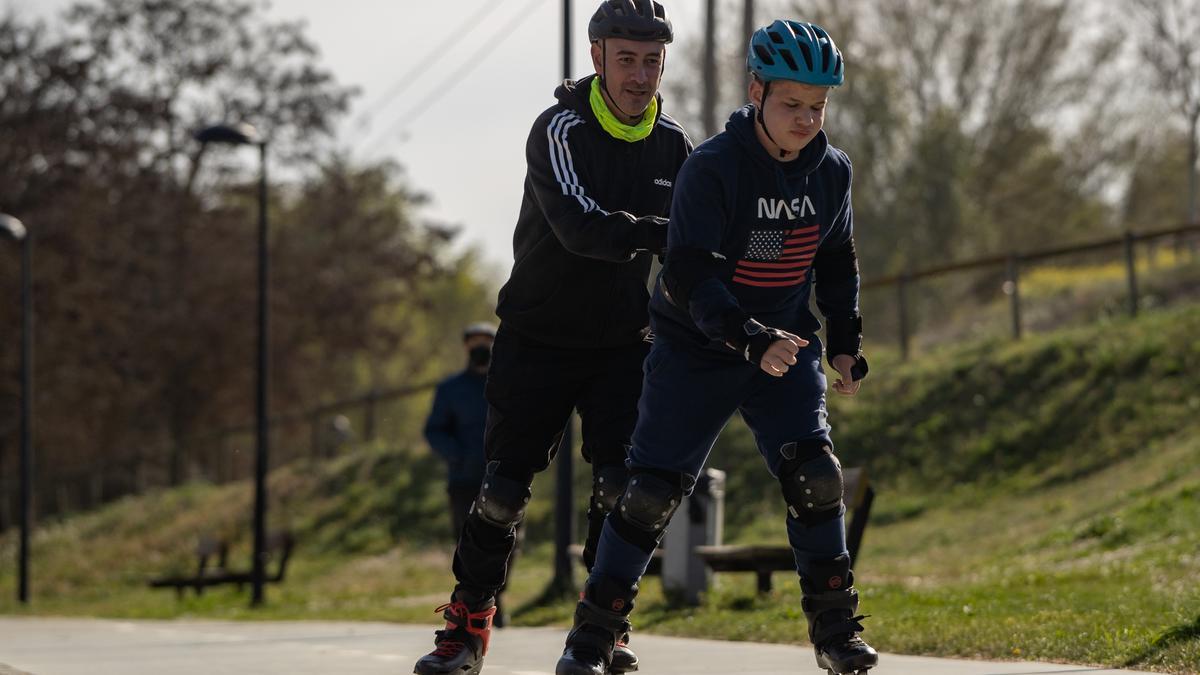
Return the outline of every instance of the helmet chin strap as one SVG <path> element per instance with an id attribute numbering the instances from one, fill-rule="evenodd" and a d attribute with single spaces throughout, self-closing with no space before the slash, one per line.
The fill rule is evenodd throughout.
<path id="1" fill-rule="evenodd" d="M 608 102 L 616 109 L 618 113 L 625 117 L 632 117 L 621 108 L 607 87 L 607 80 L 606 75 L 600 73 L 601 87 L 608 99 Z M 603 70 L 607 72 L 607 60 L 606 49 L 607 39 L 601 41 Z"/>
<path id="2" fill-rule="evenodd" d="M 779 148 L 779 156 L 781 159 L 786 158 L 787 152 L 773 137 L 765 123 L 764 112 L 765 106 L 771 82 L 766 80 L 763 84 L 763 90 L 760 104 L 757 107 L 757 113 L 756 118 L 758 123 L 762 128 L 768 139 Z"/>

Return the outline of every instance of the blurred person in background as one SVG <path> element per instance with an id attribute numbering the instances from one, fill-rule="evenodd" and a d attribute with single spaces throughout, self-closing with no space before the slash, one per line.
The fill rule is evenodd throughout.
<path id="1" fill-rule="evenodd" d="M 479 491 L 486 465 L 484 450 L 484 433 L 487 410 L 484 388 L 496 331 L 495 326 L 489 323 L 476 323 L 465 328 L 462 337 L 463 347 L 467 357 L 466 369 L 443 380 L 436 389 L 431 410 L 424 426 L 424 436 L 435 453 L 445 461 L 447 468 L 447 490 L 449 498 L 453 540 L 457 540 L 471 506 Z"/>
<path id="2" fill-rule="evenodd" d="M 462 341 L 467 360 L 466 368 L 442 381 L 436 389 L 431 410 L 424 427 L 424 435 L 434 452 L 445 461 L 447 468 L 447 485 L 453 541 L 457 541 L 472 505 L 480 490 L 487 462 L 484 450 L 484 441 L 487 404 L 484 394 L 485 384 L 497 328 L 491 323 L 481 322 L 467 326 L 462 333 Z M 495 625 L 500 628 L 507 622 L 498 593 L 496 603 Z M 515 547 L 508 566 L 513 565 L 517 552 Z M 523 533 L 518 529 L 518 540 Z"/>

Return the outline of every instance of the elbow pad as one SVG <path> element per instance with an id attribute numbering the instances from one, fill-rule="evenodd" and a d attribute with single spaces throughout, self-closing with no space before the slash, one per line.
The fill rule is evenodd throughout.
<path id="1" fill-rule="evenodd" d="M 724 271 L 726 258 L 718 253 L 702 249 L 686 247 L 676 247 L 668 249 L 662 274 L 664 292 L 668 300 L 678 308 L 688 311 L 691 293 L 699 283 L 709 278 L 720 279 Z"/>
<path id="2" fill-rule="evenodd" d="M 854 278 L 859 275 L 859 269 L 854 242 L 852 238 L 841 245 L 830 249 L 820 248 L 813 262 L 813 266 L 817 282 L 838 282 Z"/>

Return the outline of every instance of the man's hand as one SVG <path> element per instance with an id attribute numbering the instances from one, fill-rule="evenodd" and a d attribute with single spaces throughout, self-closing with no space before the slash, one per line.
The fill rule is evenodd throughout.
<path id="1" fill-rule="evenodd" d="M 777 338 L 770 344 L 759 363 L 761 369 L 769 375 L 776 377 L 782 377 L 789 369 L 793 365 L 797 363 L 796 355 L 800 349 L 808 345 L 808 341 L 785 331 L 775 329 L 773 336 Z"/>
<path id="2" fill-rule="evenodd" d="M 856 357 L 846 354 L 840 354 L 833 357 L 832 362 L 833 366 L 840 376 L 833 384 L 833 389 L 840 394 L 850 396 L 855 395 L 861 386 L 861 381 L 856 381 L 851 372 L 857 361 Z"/>

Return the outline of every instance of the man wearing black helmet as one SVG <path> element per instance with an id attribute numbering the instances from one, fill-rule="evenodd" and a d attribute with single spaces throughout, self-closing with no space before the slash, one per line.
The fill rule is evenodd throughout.
<path id="1" fill-rule="evenodd" d="M 593 487 L 584 557 L 590 569 L 603 520 L 625 487 L 628 444 L 636 419 L 642 364 L 648 349 L 647 280 L 652 256 L 664 252 L 674 177 L 693 146 L 680 125 L 662 111 L 658 88 L 673 28 L 662 5 L 652 0 L 604 0 L 588 24 L 595 76 L 562 83 L 554 93 L 558 101 L 535 120 L 526 145 L 527 170 L 523 199 L 514 234 L 514 264 L 510 278 L 500 291 L 497 312 L 501 319 L 485 391 L 489 406 L 485 442 L 489 465 L 455 552 L 453 567 L 457 582 L 449 603 L 439 608 L 448 623 L 435 637 L 436 649 L 415 664 L 418 675 L 480 673 L 495 613 L 494 596 L 504 583 L 516 525 L 523 519 L 533 476 L 549 466 L 573 409 L 582 419 L 583 455 L 592 465 Z M 626 647 L 627 631 L 617 638 L 612 672 L 636 670 L 638 658 Z"/>
<path id="2" fill-rule="evenodd" d="M 677 506 L 692 490 L 718 434 L 736 411 L 752 431 L 769 473 L 778 480 L 787 510 L 786 529 L 794 556 L 817 665 L 831 674 L 864 673 L 877 663 L 878 655 L 859 635 L 863 631 L 844 528 L 843 480 L 827 420 L 820 323 L 809 308 L 812 295 L 826 323 L 827 360 L 839 377 L 831 387 L 842 395 L 854 395 L 867 373 L 858 307 L 859 275 L 852 230 L 849 157 L 831 145 L 822 127 L 830 89 L 844 83 L 843 58 L 827 32 L 811 23 L 779 20 L 752 35 L 747 64 L 754 77 L 748 92 L 752 104 L 732 113 L 724 131 L 700 146 L 681 169 L 674 198 L 667 256 L 649 307 L 656 340 L 645 364 L 645 379 L 629 459 L 628 486 L 604 525 L 594 564 L 556 675 L 604 675 L 612 659 L 613 645 L 625 629 L 642 575 Z"/>

